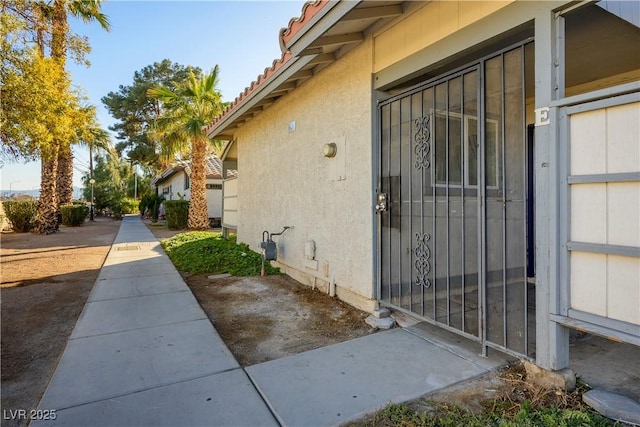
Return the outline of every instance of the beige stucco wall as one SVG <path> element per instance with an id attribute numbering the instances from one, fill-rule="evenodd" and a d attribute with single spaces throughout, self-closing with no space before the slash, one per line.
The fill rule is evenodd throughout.
<path id="1" fill-rule="evenodd" d="M 370 38 L 237 130 L 236 137 L 238 152 L 238 205 L 242 207 L 238 214 L 238 240 L 249 244 L 254 250 L 258 250 L 263 231 L 280 232 L 285 225 L 295 227 L 276 239 L 279 250 L 279 260 L 290 275 L 311 285 L 325 286 L 334 276 L 339 297 L 365 309 L 371 309 L 374 285 L 373 280 L 372 143 L 371 69 L 372 43 Z M 309 240 L 315 241 L 316 251 L 315 261 L 305 259 L 304 243 Z M 339 145 L 336 158 L 323 157 L 323 145 L 331 142 Z M 294 120 L 296 130 L 290 133 L 289 126 Z"/>
<path id="2" fill-rule="evenodd" d="M 373 71 L 377 72 L 440 40 L 512 3 L 512 0 L 503 1 L 435 1 L 427 3 L 401 19 L 395 24 L 374 35 L 374 54 Z"/>

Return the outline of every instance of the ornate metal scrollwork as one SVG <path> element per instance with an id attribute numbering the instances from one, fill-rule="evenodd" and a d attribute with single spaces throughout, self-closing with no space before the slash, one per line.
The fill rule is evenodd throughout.
<path id="1" fill-rule="evenodd" d="M 430 152 L 431 133 L 430 126 L 430 116 L 428 115 L 415 119 L 416 131 L 414 136 L 415 142 L 414 152 L 416 155 L 415 168 L 418 169 L 429 168 L 430 164 L 429 158 Z"/>
<path id="2" fill-rule="evenodd" d="M 422 233 L 418 232 L 416 235 L 416 246 L 415 253 L 416 259 L 414 263 L 416 275 L 416 284 L 427 289 L 431 287 L 431 283 L 428 277 L 431 269 L 430 262 L 430 249 L 428 245 L 431 236 L 427 233 Z"/>

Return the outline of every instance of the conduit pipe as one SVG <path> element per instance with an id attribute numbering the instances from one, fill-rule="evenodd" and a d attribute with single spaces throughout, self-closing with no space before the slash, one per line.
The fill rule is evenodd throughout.
<path id="1" fill-rule="evenodd" d="M 329 294 L 331 297 L 335 297 L 336 293 L 336 287 L 334 275 L 332 274 L 330 279 L 329 288 Z"/>

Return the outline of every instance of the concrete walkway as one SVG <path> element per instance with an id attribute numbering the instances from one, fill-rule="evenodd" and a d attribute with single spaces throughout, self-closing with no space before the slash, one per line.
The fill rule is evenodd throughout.
<path id="1" fill-rule="evenodd" d="M 159 243 L 138 217 L 128 216 L 124 220 L 87 303 L 69 340 L 61 360 L 39 406 L 39 410 L 55 410 L 56 420 L 33 420 L 32 426 L 56 425 L 65 426 L 330 426 L 354 419 L 392 402 L 401 402 L 482 374 L 503 363 L 501 359 L 483 359 L 465 347 L 464 340 L 449 348 L 431 341 L 422 326 L 376 333 L 362 338 L 245 368 L 240 367 L 161 248 Z"/>

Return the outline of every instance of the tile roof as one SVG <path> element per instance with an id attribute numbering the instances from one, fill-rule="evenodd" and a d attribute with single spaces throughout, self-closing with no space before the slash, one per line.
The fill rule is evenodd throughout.
<path id="1" fill-rule="evenodd" d="M 166 169 L 152 180 L 152 185 L 156 185 L 165 181 L 176 173 L 184 170 L 189 176 L 191 173 L 191 161 L 179 161 Z M 222 167 L 222 163 L 219 157 L 215 155 L 205 157 L 205 163 L 206 177 L 209 179 L 222 179 L 223 168 Z M 237 171 L 233 170 L 227 170 L 227 177 L 237 176 Z"/>
<path id="2" fill-rule="evenodd" d="M 279 39 L 280 37 L 280 45 L 283 52 L 286 51 L 285 45 L 289 41 L 305 26 L 312 16 L 313 17 L 329 0 L 317 0 L 315 1 L 308 1 L 303 6 L 301 16 L 290 19 L 288 26 L 280 30 Z"/>

